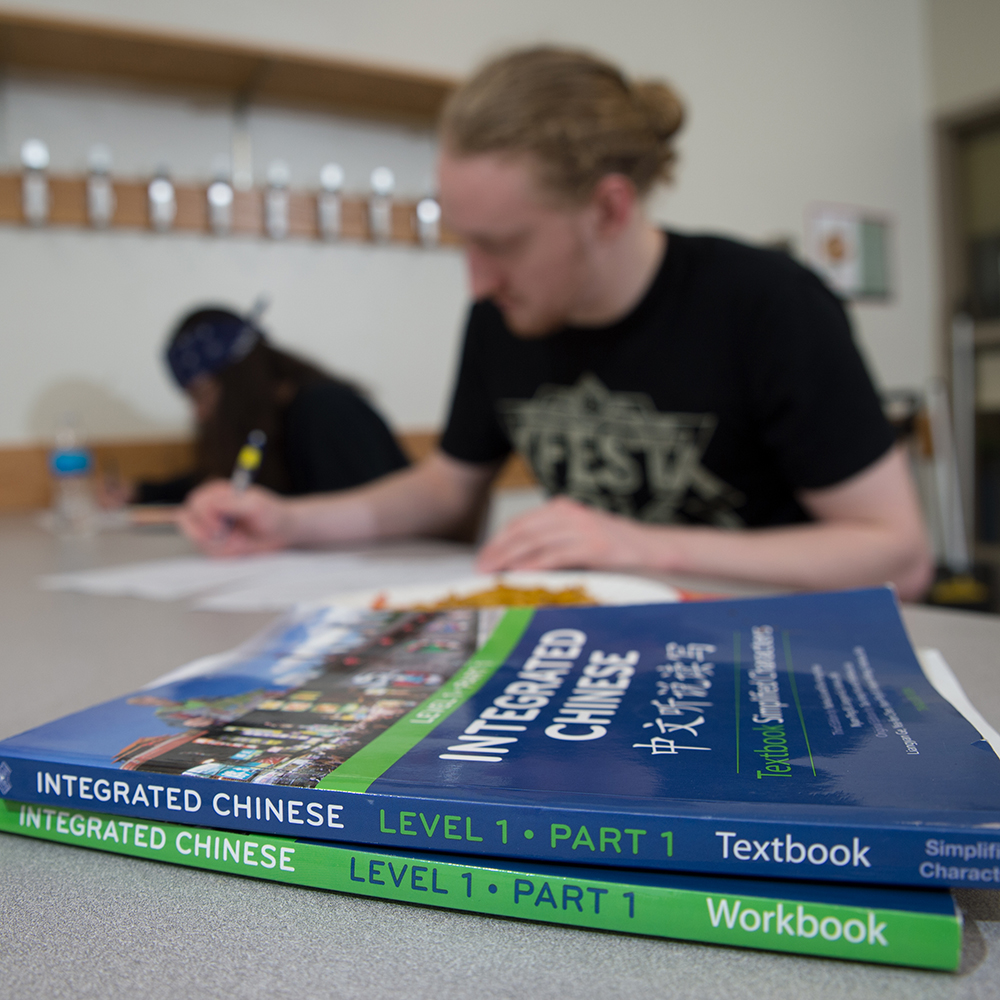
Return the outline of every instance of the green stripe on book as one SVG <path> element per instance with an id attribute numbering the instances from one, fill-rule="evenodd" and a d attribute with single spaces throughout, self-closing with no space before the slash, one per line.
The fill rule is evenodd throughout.
<path id="1" fill-rule="evenodd" d="M 509 608 L 488 640 L 440 690 L 414 709 L 324 777 L 316 787 L 326 790 L 362 792 L 483 686 L 512 652 L 532 619 L 535 608 Z"/>
<path id="2" fill-rule="evenodd" d="M 787 896 L 750 879 L 718 880 L 714 891 L 688 876 L 654 878 L 647 873 L 470 858 L 374 849 L 155 822 L 139 823 L 116 816 L 0 801 L 0 831 L 184 866 L 396 901 L 588 928 L 825 957 L 951 970 L 958 966 L 961 950 L 961 921 L 955 912 L 934 912 L 925 908 L 885 908 L 868 906 L 868 886 L 851 887 L 855 904 L 845 903 L 842 886 L 838 902 L 803 901 L 790 883 Z"/>

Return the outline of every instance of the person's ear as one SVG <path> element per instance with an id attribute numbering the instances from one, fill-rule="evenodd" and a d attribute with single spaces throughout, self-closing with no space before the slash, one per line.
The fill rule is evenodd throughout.
<path id="1" fill-rule="evenodd" d="M 606 239 L 616 237 L 631 224 L 638 202 L 638 196 L 633 182 L 623 174 L 612 173 L 604 176 L 595 187 L 590 200 L 590 204 L 595 214 L 598 234 Z"/>

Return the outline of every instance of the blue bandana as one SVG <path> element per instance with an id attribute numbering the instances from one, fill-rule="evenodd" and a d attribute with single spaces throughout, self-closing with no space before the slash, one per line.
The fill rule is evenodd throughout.
<path id="1" fill-rule="evenodd" d="M 263 336 L 247 318 L 222 310 L 205 310 L 191 317 L 173 338 L 166 351 L 166 360 L 177 383 L 184 388 L 199 375 L 212 375 L 244 359 Z"/>

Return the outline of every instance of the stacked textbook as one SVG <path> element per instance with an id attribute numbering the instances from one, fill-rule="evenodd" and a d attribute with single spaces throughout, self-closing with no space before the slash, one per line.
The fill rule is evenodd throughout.
<path id="1" fill-rule="evenodd" d="M 947 888 L 1000 884 L 1000 762 L 997 736 L 971 707 L 940 657 L 917 662 L 889 588 L 691 604 L 491 610 L 365 611 L 323 605 L 301 608 L 246 647 L 176 672 L 132 696 L 94 707 L 0 743 L 0 830 L 145 858 L 400 901 L 585 927 L 875 962 L 954 970 L 960 959 L 961 921 Z"/>

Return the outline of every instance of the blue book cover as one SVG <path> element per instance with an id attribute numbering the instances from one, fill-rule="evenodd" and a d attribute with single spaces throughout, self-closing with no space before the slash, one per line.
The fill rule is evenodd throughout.
<path id="1" fill-rule="evenodd" d="M 305 610 L 224 661 L 192 666 L 134 695 L 91 708 L 0 743 L 0 794 L 12 800 L 278 835 L 556 862 L 763 877 L 939 886 L 1000 884 L 1000 761 L 987 739 L 929 683 L 910 645 L 891 589 L 878 589 L 702 603 L 621 607 L 510 609 L 498 619 L 475 611 L 361 612 L 322 607 Z"/>

